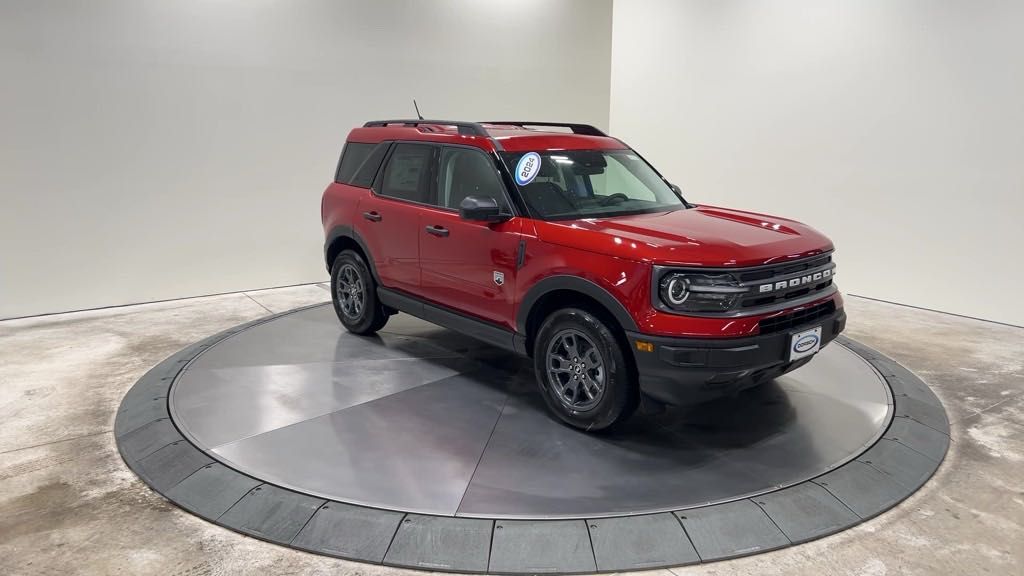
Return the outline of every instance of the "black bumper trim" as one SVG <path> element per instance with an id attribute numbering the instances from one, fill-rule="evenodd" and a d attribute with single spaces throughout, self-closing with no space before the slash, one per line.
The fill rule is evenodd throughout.
<path id="1" fill-rule="evenodd" d="M 787 356 L 790 334 L 818 326 L 822 327 L 822 348 L 845 329 L 846 314 L 839 308 L 833 314 L 783 332 L 739 338 L 715 339 L 674 338 L 626 332 L 636 360 L 641 389 L 645 394 L 668 404 L 692 404 L 731 394 L 783 374 L 804 364 L 810 358 L 789 362 Z M 638 342 L 653 344 L 653 351 L 645 352 Z"/>

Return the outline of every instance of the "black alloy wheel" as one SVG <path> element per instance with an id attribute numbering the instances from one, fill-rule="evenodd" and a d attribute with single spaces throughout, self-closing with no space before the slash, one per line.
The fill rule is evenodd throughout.
<path id="1" fill-rule="evenodd" d="M 362 335 L 374 334 L 383 327 L 390 316 L 379 300 L 376 291 L 376 283 L 361 255 L 351 250 L 344 250 L 337 256 L 332 266 L 331 277 L 331 291 L 334 308 L 339 319 L 348 331 Z"/>
<path id="2" fill-rule="evenodd" d="M 546 403 L 550 410 L 564 422 L 574 427 L 590 431 L 605 429 L 628 418 L 636 410 L 638 389 L 634 372 L 623 353 L 620 342 L 600 316 L 584 309 L 567 308 L 553 312 L 541 325 L 534 343 L 534 361 L 536 378 Z"/>

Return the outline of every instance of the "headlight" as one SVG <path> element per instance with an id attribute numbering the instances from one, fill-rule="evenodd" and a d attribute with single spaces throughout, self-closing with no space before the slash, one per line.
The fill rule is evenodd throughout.
<path id="1" fill-rule="evenodd" d="M 671 306 L 680 306 L 684 304 L 689 295 L 689 281 L 684 275 L 678 274 L 668 275 L 664 283 L 662 290 L 663 300 Z"/>
<path id="2" fill-rule="evenodd" d="M 664 275 L 659 282 L 659 292 L 662 303 L 673 310 L 683 312 L 723 312 L 731 309 L 741 294 L 748 290 L 740 286 L 738 281 L 730 275 L 726 274 L 713 275 L 671 272 Z"/>

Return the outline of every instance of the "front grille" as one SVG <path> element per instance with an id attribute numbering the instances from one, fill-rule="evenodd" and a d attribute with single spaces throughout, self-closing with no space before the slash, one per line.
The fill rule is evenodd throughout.
<path id="1" fill-rule="evenodd" d="M 791 300 L 824 290 L 833 284 L 832 279 L 813 285 L 809 285 L 772 295 L 766 296 L 755 295 L 746 297 L 740 300 L 739 308 L 743 309 L 766 306 Z"/>
<path id="2" fill-rule="evenodd" d="M 739 272 L 738 277 L 741 282 L 750 282 L 788 275 L 797 273 L 823 266 L 831 262 L 832 258 L 831 253 L 823 256 L 808 259 L 800 262 L 780 264 L 776 266 L 770 266 L 760 267 L 755 270 L 745 271 Z"/>
<path id="3" fill-rule="evenodd" d="M 829 316 L 836 311 L 835 301 L 830 301 L 787 314 L 762 320 L 759 323 L 759 329 L 761 334 L 767 334 L 780 332 L 803 326 Z"/>
<path id="4" fill-rule="evenodd" d="M 743 283 L 758 283 L 762 281 L 770 283 L 773 279 L 798 275 L 803 272 L 821 268 L 831 263 L 833 257 L 829 254 L 824 256 L 805 260 L 801 262 L 781 264 L 773 267 L 766 267 L 737 274 L 739 280 Z M 795 299 L 827 289 L 833 283 L 830 276 L 815 284 L 803 284 L 787 290 L 780 290 L 765 294 L 753 292 L 743 296 L 738 305 L 740 309 L 745 309 L 766 306 Z"/>
<path id="5" fill-rule="evenodd" d="M 836 291 L 834 283 L 835 266 L 830 252 L 800 260 L 740 269 L 708 268 L 702 269 L 655 265 L 651 277 L 652 307 L 666 312 L 682 314 L 692 313 L 703 316 L 740 316 L 758 314 L 794 307 L 822 298 Z M 698 304 L 672 307 L 665 302 L 661 293 L 663 280 L 674 274 L 704 276 L 700 283 L 691 284 L 690 291 L 698 295 L 691 300 Z"/>

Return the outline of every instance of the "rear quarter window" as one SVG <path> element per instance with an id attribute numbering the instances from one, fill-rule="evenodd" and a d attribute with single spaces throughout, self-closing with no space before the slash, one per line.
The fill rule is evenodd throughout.
<path id="1" fill-rule="evenodd" d="M 347 142 L 344 148 L 339 162 L 335 180 L 336 182 L 365 188 L 369 188 L 372 184 L 377 172 L 390 144 L 386 142 L 375 144 L 367 143 Z"/>

